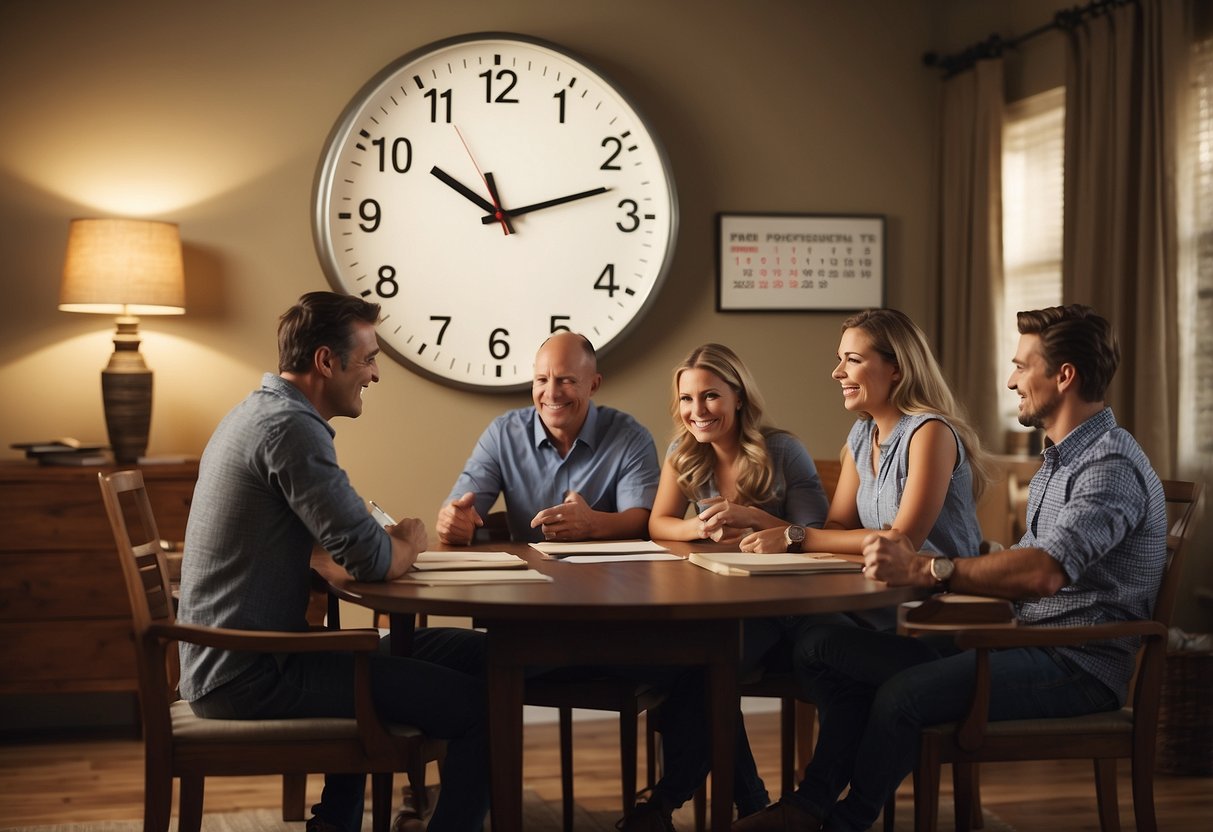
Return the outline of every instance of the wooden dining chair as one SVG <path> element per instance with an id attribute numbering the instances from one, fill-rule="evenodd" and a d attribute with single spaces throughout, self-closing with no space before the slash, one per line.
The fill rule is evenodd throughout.
<path id="1" fill-rule="evenodd" d="M 979 625 L 958 625 L 953 628 L 957 646 L 976 649 L 977 677 L 974 695 L 968 712 L 961 722 L 927 727 L 923 732 L 919 758 L 914 775 L 915 830 L 931 832 L 936 828 L 941 763 L 953 765 L 956 830 L 965 832 L 974 826 L 973 808 L 977 787 L 974 769 L 978 763 L 1024 760 L 1090 758 L 1093 762 L 1100 829 L 1108 832 L 1119 829 L 1116 759 L 1130 759 L 1134 813 L 1138 832 L 1156 832 L 1153 778 L 1158 713 L 1166 658 L 1167 635 L 1182 570 L 1185 545 L 1192 535 L 1195 510 L 1202 491 L 1200 483 L 1163 481 L 1164 493 L 1174 520 L 1167 538 L 1168 560 L 1151 619 L 1110 623 L 1081 627 L 1043 627 L 990 628 Z M 1009 647 L 1075 645 L 1121 637 L 1140 637 L 1141 643 L 1128 706 L 1119 710 L 1066 718 L 987 721 L 990 686 L 988 652 Z"/>
<path id="2" fill-rule="evenodd" d="M 235 630 L 176 623 L 164 553 L 141 471 L 133 470 L 97 475 L 116 545 L 132 612 L 132 639 L 136 654 L 145 755 L 144 832 L 165 832 L 169 825 L 174 777 L 180 781 L 178 829 L 182 832 L 199 832 L 203 810 L 204 783 L 206 776 L 303 775 L 312 772 L 358 772 L 372 774 L 372 808 L 374 832 L 387 832 L 391 820 L 392 772 L 403 769 L 412 754 L 429 740 L 413 727 L 381 724 L 372 704 L 368 657 L 377 650 L 379 637 L 376 631 L 273 632 Z M 178 669 L 176 644 L 179 640 L 221 649 L 276 653 L 345 651 L 355 653 L 355 717 L 251 720 L 201 719 L 176 694 Z"/>

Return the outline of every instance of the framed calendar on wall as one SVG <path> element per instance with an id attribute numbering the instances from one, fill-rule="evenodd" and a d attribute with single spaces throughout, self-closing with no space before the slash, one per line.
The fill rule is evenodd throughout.
<path id="1" fill-rule="evenodd" d="M 822 311 L 847 311 L 883 306 L 885 274 L 885 219 L 883 215 L 858 215 L 719 213 L 717 219 L 717 312 Z"/>

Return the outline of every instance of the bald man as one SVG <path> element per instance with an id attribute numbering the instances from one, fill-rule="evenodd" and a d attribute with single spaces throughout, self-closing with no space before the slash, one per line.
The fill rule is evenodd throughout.
<path id="1" fill-rule="evenodd" d="M 504 413 L 485 429 L 438 516 L 435 529 L 443 544 L 468 545 L 499 495 L 504 495 L 511 539 L 524 542 L 644 538 L 661 471 L 651 433 L 628 414 L 591 402 L 602 381 L 592 344 L 581 334 L 561 331 L 548 338 L 536 353 L 532 390 L 533 406 Z"/>

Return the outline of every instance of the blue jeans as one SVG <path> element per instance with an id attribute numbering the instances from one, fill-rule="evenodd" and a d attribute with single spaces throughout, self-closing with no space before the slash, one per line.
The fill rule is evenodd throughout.
<path id="1" fill-rule="evenodd" d="M 846 626 L 816 627 L 805 644 L 797 644 L 793 654 L 794 672 L 803 694 L 818 705 L 821 731 L 813 757 L 792 800 L 824 821 L 826 830 L 866 830 L 874 823 L 886 801 L 916 764 L 923 726 L 960 720 L 968 709 L 974 685 L 975 652 L 956 650 L 949 639 L 912 638 Z M 990 654 L 991 687 L 990 720 L 1069 716 L 1117 708 L 1118 697 L 1102 683 L 1047 649 L 1025 648 L 995 651 Z M 845 799 L 837 801 L 847 784 L 851 787 Z"/>
<path id="2" fill-rule="evenodd" d="M 447 751 L 442 770 L 442 791 L 428 828 L 432 832 L 480 832 L 489 807 L 489 776 L 486 691 L 484 682 L 485 642 L 482 632 L 452 628 L 423 628 L 415 631 L 411 657 L 390 656 L 387 639 L 382 640 L 379 653 L 371 657 L 371 684 L 376 710 L 384 721 L 415 726 L 429 736 L 447 740 Z M 264 655 L 234 679 L 190 704 L 195 713 L 204 718 L 251 719 L 291 717 L 354 716 L 353 656 L 344 652 L 282 656 Z M 327 774 L 320 802 L 312 808 L 315 815 L 350 832 L 361 830 L 365 791 L 365 774 Z"/>

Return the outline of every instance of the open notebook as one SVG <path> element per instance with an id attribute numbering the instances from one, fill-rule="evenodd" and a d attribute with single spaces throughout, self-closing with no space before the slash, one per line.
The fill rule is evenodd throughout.
<path id="1" fill-rule="evenodd" d="M 691 563 L 722 575 L 739 576 L 789 574 L 811 574 L 837 572 L 861 572 L 862 564 L 833 555 L 816 553 L 794 554 L 712 553 L 691 553 L 688 559 Z"/>

